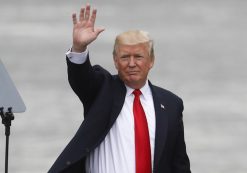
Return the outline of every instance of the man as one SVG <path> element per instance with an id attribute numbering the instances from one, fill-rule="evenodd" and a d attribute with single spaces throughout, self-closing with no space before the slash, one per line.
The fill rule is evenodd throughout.
<path id="1" fill-rule="evenodd" d="M 75 13 L 73 16 L 73 45 L 71 50 L 67 54 L 68 73 L 70 85 L 82 102 L 84 107 L 84 120 L 76 134 L 67 146 L 49 171 L 49 173 L 142 173 L 190 173 L 190 165 L 186 150 L 182 117 L 183 105 L 182 100 L 171 92 L 153 85 L 149 82 L 147 78 L 149 71 L 153 66 L 154 62 L 153 42 L 146 32 L 137 30 L 124 32 L 116 37 L 113 54 L 114 63 L 119 75 L 112 75 L 100 66 L 91 66 L 87 46 L 94 41 L 97 37 L 104 29 L 94 27 L 96 16 L 96 10 L 93 10 L 91 15 L 90 5 L 88 5 L 81 9 L 78 21 Z"/>

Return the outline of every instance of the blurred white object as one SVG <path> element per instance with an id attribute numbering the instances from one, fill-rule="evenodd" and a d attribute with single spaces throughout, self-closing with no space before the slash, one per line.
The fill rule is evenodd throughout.
<path id="1" fill-rule="evenodd" d="M 10 77 L 1 60 L 0 61 L 0 108 L 3 107 L 5 113 L 8 109 L 8 108 L 12 107 L 12 112 L 15 113 L 20 113 L 25 111 L 26 109 L 26 107 L 23 101 L 14 84 Z"/>

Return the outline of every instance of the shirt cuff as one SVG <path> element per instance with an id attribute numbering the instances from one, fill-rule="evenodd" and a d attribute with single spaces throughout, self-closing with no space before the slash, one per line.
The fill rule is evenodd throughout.
<path id="1" fill-rule="evenodd" d="M 73 52 L 71 51 L 71 47 L 66 53 L 66 55 L 71 62 L 77 64 L 82 64 L 86 61 L 88 54 L 88 53 L 89 52 L 87 48 L 84 52 L 79 53 L 75 52 Z"/>

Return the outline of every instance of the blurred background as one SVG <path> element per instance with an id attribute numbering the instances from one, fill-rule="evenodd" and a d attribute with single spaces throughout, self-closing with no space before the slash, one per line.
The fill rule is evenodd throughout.
<path id="1" fill-rule="evenodd" d="M 115 36 L 120 32 L 130 29 L 141 29 L 149 31 L 155 41 L 156 63 L 150 75 L 150 80 L 155 84 L 170 90 L 183 98 L 185 109 L 184 113 L 185 133 L 188 153 L 191 161 L 192 172 L 199 173 L 247 173 L 247 167 L 247 104 L 247 73 L 246 68 L 247 58 L 247 20 L 247 1 L 241 0 L 156 0 L 150 1 L 112 0 L 90 1 L 73 0 L 69 1 L 61 0 L 46 1 L 42 0 L 13 0 L 7 1 L 1 0 L 0 11 L 0 57 L 8 70 L 26 105 L 27 111 L 21 114 L 16 114 L 11 127 L 9 162 L 9 173 L 43 173 L 47 171 L 75 133 L 83 119 L 83 108 L 79 100 L 72 91 L 67 81 L 67 76 L 65 60 L 65 53 L 71 46 L 72 25 L 71 16 L 72 12 L 78 12 L 82 4 L 89 2 L 98 9 L 97 26 L 103 26 L 107 28 L 89 48 L 93 64 L 100 64 L 111 72 L 116 73 L 112 60 L 112 49 Z M 3 124 L 0 128 L 0 172 L 4 172 L 5 137 Z"/>

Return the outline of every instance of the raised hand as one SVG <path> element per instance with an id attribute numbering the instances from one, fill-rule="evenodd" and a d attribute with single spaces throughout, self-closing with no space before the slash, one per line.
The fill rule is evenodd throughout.
<path id="1" fill-rule="evenodd" d="M 96 28 L 94 27 L 95 23 L 97 10 L 95 9 L 94 8 L 91 15 L 90 10 L 90 6 L 88 3 L 85 8 L 81 8 L 80 13 L 79 20 L 77 20 L 77 17 L 75 13 L 74 12 L 72 16 L 73 22 L 73 42 L 72 51 L 75 52 L 81 52 L 85 51 L 88 45 L 95 40 L 102 31 L 104 31 L 104 28 Z"/>

